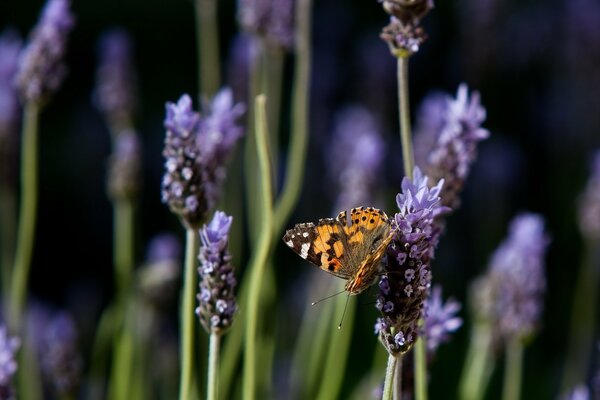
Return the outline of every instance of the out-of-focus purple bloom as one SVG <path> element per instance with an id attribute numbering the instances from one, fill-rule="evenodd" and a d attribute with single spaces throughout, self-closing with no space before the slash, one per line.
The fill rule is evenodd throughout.
<path id="1" fill-rule="evenodd" d="M 140 270 L 139 275 L 140 289 L 143 296 L 150 305 L 159 308 L 167 304 L 173 297 L 176 291 L 177 286 L 177 282 L 181 272 L 180 264 L 181 248 L 179 241 L 173 234 L 162 234 L 154 237 L 148 246 L 145 265 Z"/>
<path id="2" fill-rule="evenodd" d="M 506 340 L 513 337 L 521 338 L 534 333 L 542 313 L 543 297 L 546 285 L 544 267 L 544 259 L 549 240 L 544 231 L 544 219 L 539 215 L 531 213 L 523 213 L 516 216 L 510 224 L 509 235 L 493 254 L 486 274 L 475 282 L 473 290 L 473 309 L 477 318 L 491 323 L 498 338 Z"/>
<path id="3" fill-rule="evenodd" d="M 425 333 L 427 348 L 430 353 L 435 353 L 440 344 L 447 342 L 450 338 L 450 334 L 456 331 L 462 324 L 462 319 L 456 315 L 461 310 L 461 304 L 453 299 L 449 299 L 446 303 L 443 303 L 442 296 L 442 290 L 440 286 L 434 286 L 432 293 L 426 304 L 425 327 Z"/>
<path id="4" fill-rule="evenodd" d="M 17 351 L 20 346 L 20 340 L 15 337 L 9 337 L 7 328 L 3 325 L 0 325 L 0 398 L 5 399 L 13 399 L 14 393 L 12 379 L 17 370 L 17 363 L 15 357 Z"/>
<path id="5" fill-rule="evenodd" d="M 591 174 L 585 190 L 579 200 L 579 226 L 581 231 L 586 238 L 595 241 L 600 241 L 600 150 L 595 155 L 593 160 Z"/>
<path id="6" fill-rule="evenodd" d="M 223 333 L 231 326 L 237 307 L 234 292 L 237 282 L 231 262 L 231 256 L 228 250 L 229 233 L 233 217 L 228 216 L 223 212 L 217 211 L 209 224 L 204 226 L 200 231 L 201 244 L 198 258 L 200 263 L 198 270 L 200 277 L 199 292 L 197 296 L 199 303 L 196 312 L 202 325 L 208 333 Z"/>
<path id="7" fill-rule="evenodd" d="M 135 197 L 141 185 L 141 153 L 142 151 L 139 137 L 135 131 L 127 130 L 122 132 L 114 138 L 114 148 L 109 160 L 109 167 L 107 183 L 109 196 L 113 199 L 123 199 Z"/>
<path id="8" fill-rule="evenodd" d="M 238 19 L 242 27 L 248 31 L 265 37 L 269 43 L 288 49 L 292 47 L 294 42 L 294 0 L 240 0 L 238 3 Z"/>
<path id="9" fill-rule="evenodd" d="M 414 140 L 414 152 L 415 164 L 421 168 L 426 167 L 428 158 L 431 152 L 435 147 L 439 136 L 444 127 L 445 121 L 445 116 L 448 103 L 451 99 L 448 94 L 440 91 L 433 91 L 426 96 L 417 110 Z"/>
<path id="10" fill-rule="evenodd" d="M 48 0 L 42 12 L 41 17 L 33 31 L 27 44 L 21 55 L 16 80 L 17 86 L 24 101 L 39 103 L 44 102 L 48 96 L 57 90 L 66 75 L 67 69 L 63 62 L 64 55 L 66 51 L 67 37 L 74 24 L 74 18 L 69 9 L 69 0 Z"/>
<path id="11" fill-rule="evenodd" d="M 162 183 L 162 201 L 169 205 L 170 209 L 181 218 L 184 224 L 190 227 L 199 227 L 211 210 L 215 207 L 225 175 L 224 164 L 235 143 L 242 136 L 243 130 L 234 122 L 244 113 L 244 105 L 233 103 L 233 96 L 230 88 L 225 88 L 215 95 L 213 102 L 205 106 L 203 117 L 193 110 L 191 98 L 184 94 L 177 103 L 167 103 L 166 108 L 167 114 L 164 124 L 167 130 L 163 154 L 165 158 L 165 173 Z"/>
<path id="12" fill-rule="evenodd" d="M 440 181 L 436 186 L 429 188 L 427 184 L 428 178 L 416 167 L 411 181 L 407 176 L 402 180 L 402 192 L 398 194 L 396 199 L 399 210 L 394 219 L 393 226 L 396 231 L 392 242 L 388 249 L 385 269 L 386 275 L 379 282 L 380 291 L 376 304 L 382 316 L 378 320 L 376 327 L 380 340 L 390 354 L 406 353 L 413 345 L 419 333 L 417 323 L 424 313 L 425 303 L 429 292 L 431 277 L 430 264 L 437 242 L 434 226 L 434 219 L 449 210 L 441 204 L 439 195 L 444 182 Z"/>
<path id="13" fill-rule="evenodd" d="M 181 246 L 179 241 L 176 236 L 170 233 L 164 233 L 154 236 L 151 240 L 148 246 L 146 257 L 147 263 L 155 263 L 167 260 L 178 260 L 181 255 Z"/>
<path id="14" fill-rule="evenodd" d="M 336 116 L 335 128 L 332 138 L 332 153 L 327 155 L 331 165 L 330 173 L 332 182 L 338 196 L 334 210 L 346 210 L 350 208 L 373 203 L 375 191 L 381 175 L 381 170 L 384 159 L 385 147 L 383 140 L 380 135 L 373 115 L 367 110 L 359 106 L 352 106 L 344 109 Z"/>
<path id="15" fill-rule="evenodd" d="M 460 204 L 459 196 L 477 153 L 477 143 L 489 136 L 489 131 L 481 127 L 486 117 L 485 108 L 481 105 L 478 92 L 474 92 L 469 95 L 467 85 L 461 84 L 458 89 L 456 98 L 447 98 L 444 109 L 438 95 L 433 99 L 426 101 L 419 122 L 417 129 L 418 135 L 425 137 L 414 140 L 419 143 L 418 160 L 419 164 L 434 183 L 442 179 L 446 180 L 441 195 L 443 204 L 455 210 Z M 442 111 L 442 123 L 438 116 L 426 123 L 424 119 L 427 114 L 431 115 L 431 110 Z M 426 153 L 425 145 L 433 143 L 432 138 L 435 134 L 436 139 L 426 158 L 422 155 Z M 437 127 L 438 132 L 431 132 Z"/>
<path id="16" fill-rule="evenodd" d="M 563 400 L 589 400 L 591 399 L 591 395 L 589 389 L 584 385 L 577 385 L 574 389 L 565 396 L 564 395 Z"/>
<path id="17" fill-rule="evenodd" d="M 103 34 L 100 40 L 98 52 L 99 63 L 96 75 L 97 82 L 94 99 L 98 108 L 116 129 L 120 129 L 129 125 L 137 106 L 137 77 L 133 67 L 132 52 L 132 42 L 127 32 L 121 29 L 113 29 Z"/>

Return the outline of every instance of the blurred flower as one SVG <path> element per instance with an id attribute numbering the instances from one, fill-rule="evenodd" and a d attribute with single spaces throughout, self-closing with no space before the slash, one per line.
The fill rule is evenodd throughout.
<path id="1" fill-rule="evenodd" d="M 58 89 L 66 74 L 67 69 L 62 60 L 66 51 L 67 37 L 74 24 L 74 18 L 69 9 L 69 0 L 48 0 L 43 10 L 40 18 L 30 37 L 28 42 L 21 55 L 16 80 L 17 86 L 24 101 L 28 102 L 43 103 L 49 95 Z"/>
<path id="2" fill-rule="evenodd" d="M 45 377 L 49 380 L 59 396 L 63 398 L 71 398 L 76 395 L 80 384 L 83 365 L 82 364 L 82 359 L 77 347 L 78 335 L 74 321 L 67 313 L 61 312 L 51 318 L 47 325 L 43 330 L 39 352 L 40 356 L 40 364 Z"/>
<path id="3" fill-rule="evenodd" d="M 588 388 L 584 385 L 577 385 L 574 389 L 563 398 L 565 400 L 590 400 L 591 398 L 590 392 Z"/>
<path id="4" fill-rule="evenodd" d="M 257 34 L 266 38 L 269 43 L 288 49 L 292 47 L 294 42 L 294 0 L 240 0 L 238 3 L 238 19 L 241 26 L 248 31 Z"/>
<path id="5" fill-rule="evenodd" d="M 140 288 L 143 298 L 147 300 L 149 304 L 160 308 L 173 298 L 177 288 L 177 283 L 181 273 L 180 266 L 181 247 L 177 238 L 171 234 L 162 234 L 154 237 L 149 244 L 145 264 L 140 270 L 139 274 L 140 284 Z"/>
<path id="6" fill-rule="evenodd" d="M 95 104 L 115 129 L 119 130 L 130 126 L 133 115 L 137 108 L 137 79 L 132 60 L 132 42 L 126 31 L 117 28 L 104 33 L 100 39 L 98 53 L 99 63 L 96 74 L 97 83 L 94 95 Z"/>
<path id="7" fill-rule="evenodd" d="M 8 331 L 5 325 L 0 325 L 0 398 L 5 399 L 14 399 L 14 390 L 12 382 L 12 379 L 17 370 L 17 363 L 15 357 L 17 351 L 20 346 L 20 341 L 17 337 L 8 337 Z"/>
<path id="8" fill-rule="evenodd" d="M 141 154 L 141 144 L 138 136 L 133 130 L 127 130 L 122 132 L 114 138 L 115 142 L 113 152 L 109 158 L 108 185 L 108 190 L 109 196 L 113 199 L 125 199 L 134 197 L 140 189 L 141 183 L 141 171 L 142 167 Z"/>
<path id="9" fill-rule="evenodd" d="M 209 224 L 202 227 L 200 231 L 201 244 L 199 254 L 200 265 L 198 269 L 200 276 L 199 292 L 197 296 L 199 303 L 196 312 L 202 325 L 208 333 L 223 333 L 231 326 L 237 307 L 234 290 L 237 283 L 231 263 L 231 256 L 228 250 L 229 233 L 233 217 L 228 216 L 223 212 L 217 211 Z"/>
<path id="10" fill-rule="evenodd" d="M 359 106 L 351 106 L 342 110 L 337 116 L 331 145 L 332 153 L 327 155 L 331 165 L 330 174 L 334 183 L 335 191 L 338 195 L 334 210 L 346 210 L 350 208 L 373 203 L 375 190 L 380 179 L 385 151 L 385 145 L 378 131 L 374 117 L 368 110 Z"/>
<path id="11" fill-rule="evenodd" d="M 509 235 L 492 255 L 486 274 L 475 282 L 473 288 L 472 305 L 476 318 L 491 323 L 498 338 L 504 340 L 515 337 L 520 338 L 533 334 L 539 322 L 542 311 L 545 288 L 544 257 L 549 241 L 548 237 L 544 232 L 544 219 L 539 215 L 531 213 L 523 213 L 516 216 L 510 224 Z"/>
<path id="12" fill-rule="evenodd" d="M 432 291 L 431 295 L 427 301 L 425 309 L 425 333 L 427 348 L 430 353 L 435 353 L 440 344 L 449 341 L 451 333 L 456 331 L 462 324 L 462 319 L 456 315 L 461 307 L 460 303 L 450 298 L 444 305 L 442 298 L 442 288 L 439 286 L 435 286 Z"/>
<path id="13" fill-rule="evenodd" d="M 591 175 L 584 191 L 579 200 L 579 226 L 581 231 L 586 238 L 597 242 L 600 241 L 600 151 L 597 151 L 593 159 Z"/>
<path id="14" fill-rule="evenodd" d="M 427 184 L 428 179 L 417 167 L 414 171 L 412 181 L 406 176 L 402 182 L 402 192 L 398 194 L 396 200 L 399 210 L 394 219 L 393 226 L 396 231 L 394 239 L 388 249 L 385 270 L 386 274 L 379 282 L 380 292 L 375 305 L 383 316 L 377 320 L 375 330 L 379 335 L 379 339 L 390 354 L 406 353 L 411 348 L 418 336 L 418 321 L 423 316 L 431 279 L 430 262 L 433 257 L 437 241 L 434 235 L 434 219 L 449 210 L 441 204 L 439 195 L 444 183 L 440 181 L 436 186 L 429 188 Z"/>
<path id="15" fill-rule="evenodd" d="M 456 209 L 460 204 L 459 196 L 477 153 L 477 143 L 489 136 L 489 131 L 481 127 L 487 113 L 480 103 L 478 92 L 474 92 L 469 96 L 468 89 L 465 84 L 461 84 L 458 89 L 456 99 L 446 98 L 444 107 L 440 95 L 426 99 L 420 113 L 416 130 L 417 134 L 415 140 L 417 146 L 418 163 L 435 184 L 443 178 L 445 182 L 441 196 L 443 205 Z M 425 146 L 432 146 L 428 153 Z M 431 116 L 431 120 L 426 120 L 427 116 Z"/>
<path id="16" fill-rule="evenodd" d="M 192 99 L 187 95 L 183 95 L 177 103 L 167 103 L 166 108 L 167 114 L 164 124 L 167 130 L 163 154 L 165 158 L 165 173 L 162 183 L 162 201 L 167 204 L 173 213 L 177 214 L 187 227 L 198 227 L 216 205 L 225 176 L 224 164 L 235 143 L 244 133 L 235 121 L 244 113 L 243 104 L 234 104 L 232 92 L 229 88 L 225 88 L 215 95 L 212 103 L 205 105 L 203 117 L 192 109 Z"/>

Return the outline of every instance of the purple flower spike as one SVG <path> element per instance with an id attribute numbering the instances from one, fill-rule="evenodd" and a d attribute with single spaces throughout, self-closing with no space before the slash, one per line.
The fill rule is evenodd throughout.
<path id="1" fill-rule="evenodd" d="M 451 333 L 455 332 L 462 324 L 462 318 L 455 316 L 461 310 L 461 304 L 451 298 L 444 304 L 442 298 L 442 290 L 440 286 L 435 286 L 430 297 L 427 302 L 426 308 L 425 327 L 425 334 L 428 351 L 433 354 L 441 344 L 449 341 Z"/>
<path id="2" fill-rule="evenodd" d="M 533 334 L 541 317 L 545 288 L 544 257 L 549 240 L 544 231 L 544 221 L 541 216 L 531 213 L 523 213 L 514 218 L 510 225 L 509 235 L 493 254 L 486 274 L 475 282 L 473 290 L 473 308 L 478 318 L 493 324 L 499 339 L 506 340 L 513 337 L 521 338 Z"/>
<path id="3" fill-rule="evenodd" d="M 29 102 L 42 103 L 54 92 L 58 89 L 66 74 L 67 68 L 62 62 L 66 51 L 67 37 L 74 24 L 74 18 L 69 9 L 69 0 L 49 0 L 43 9 L 41 17 L 31 35 L 29 42 L 23 51 L 16 79 L 17 86 L 24 101 Z"/>
<path id="4" fill-rule="evenodd" d="M 99 43 L 99 63 L 97 71 L 97 84 L 94 99 L 98 108 L 116 129 L 121 129 L 129 124 L 137 107 L 137 77 L 134 71 L 132 56 L 132 45 L 131 40 L 126 31 L 119 29 L 114 29 L 103 34 Z"/>
<path id="5" fill-rule="evenodd" d="M 199 292 L 197 296 L 199 303 L 196 312 L 202 325 L 208 333 L 215 333 L 222 334 L 231 326 L 237 307 L 234 290 L 237 283 L 231 263 L 231 256 L 228 250 L 229 232 L 233 218 L 218 210 L 209 224 L 204 226 L 200 231 L 201 245 L 199 255 L 200 265 L 198 269 L 200 276 Z"/>
<path id="6" fill-rule="evenodd" d="M 410 350 L 419 334 L 418 323 L 419 319 L 424 316 L 425 305 L 429 292 L 431 278 L 430 263 L 433 257 L 438 238 L 433 219 L 447 212 L 447 208 L 441 205 L 439 194 L 443 186 L 442 180 L 434 188 L 428 188 L 428 179 L 415 167 L 412 180 L 405 177 L 402 183 L 402 192 L 396 197 L 399 210 L 394 219 L 395 236 L 387 251 L 387 260 L 385 268 L 386 276 L 382 277 L 379 287 L 380 291 L 377 304 L 383 305 L 380 310 L 381 316 L 376 329 L 379 333 L 379 339 L 390 354 L 402 354 Z"/>
<path id="7" fill-rule="evenodd" d="M 0 393 L 4 399 L 14 399 L 14 390 L 12 382 L 12 379 L 17 370 L 17 363 L 15 357 L 16 353 L 20 346 L 20 340 L 15 337 L 9 337 L 6 326 L 0 324 Z"/>
<path id="8" fill-rule="evenodd" d="M 242 136 L 243 132 L 235 121 L 244 113 L 244 106 L 233 102 L 231 89 L 225 88 L 216 95 L 211 103 L 206 105 L 202 116 L 193 110 L 191 98 L 184 94 L 176 104 L 167 103 L 166 108 L 167 114 L 164 124 L 167 131 L 163 154 L 165 158 L 165 173 L 162 183 L 162 198 L 164 203 L 168 204 L 172 212 L 178 215 L 186 226 L 198 228 L 211 210 L 215 207 L 225 175 L 224 164 L 236 141 Z"/>
<path id="9" fill-rule="evenodd" d="M 264 37 L 271 44 L 287 49 L 292 48 L 294 41 L 294 0 L 242 0 L 237 3 L 239 8 L 238 15 L 238 19 L 242 27 L 246 30 Z"/>
<path id="10" fill-rule="evenodd" d="M 600 151 L 595 154 L 592 165 L 592 169 L 590 177 L 586 187 L 579 200 L 579 227 L 584 236 L 589 240 L 596 241 L 600 240 Z"/>

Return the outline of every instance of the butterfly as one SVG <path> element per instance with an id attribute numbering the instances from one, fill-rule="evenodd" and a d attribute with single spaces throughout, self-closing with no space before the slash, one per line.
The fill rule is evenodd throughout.
<path id="1" fill-rule="evenodd" d="M 355 295 L 360 293 L 373 284 L 379 273 L 379 265 L 387 247 L 392 240 L 394 231 L 386 214 L 378 209 L 370 207 L 358 207 L 350 210 L 349 219 L 346 211 L 340 212 L 336 218 L 330 218 L 320 219 L 317 224 L 311 223 L 301 223 L 286 231 L 283 240 L 292 250 L 305 259 L 331 274 L 346 280 L 345 290 L 350 294 Z"/>

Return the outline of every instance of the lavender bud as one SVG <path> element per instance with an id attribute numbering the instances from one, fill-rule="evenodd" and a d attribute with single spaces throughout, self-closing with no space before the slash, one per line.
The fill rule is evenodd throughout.
<path id="1" fill-rule="evenodd" d="M 15 397 L 12 379 L 17 370 L 16 353 L 20 346 L 20 341 L 17 337 L 8 337 L 8 331 L 5 325 L 0 325 L 0 399 L 15 399 Z"/>
<path id="2" fill-rule="evenodd" d="M 181 272 L 180 265 L 181 247 L 179 241 L 174 235 L 168 234 L 161 234 L 153 238 L 148 246 L 148 250 L 144 267 L 140 271 L 140 288 L 143 298 L 150 304 L 155 307 L 160 308 L 168 303 L 176 292 L 177 284 Z"/>
<path id="3" fill-rule="evenodd" d="M 292 48 L 294 41 L 294 0 L 240 0 L 238 3 L 238 20 L 240 24 L 245 30 L 263 37 L 271 44 L 287 49 Z"/>
<path id="4" fill-rule="evenodd" d="M 132 53 L 132 44 L 129 35 L 123 29 L 113 29 L 103 34 L 100 40 L 98 53 L 99 63 L 96 74 L 97 84 L 94 97 L 97 108 L 104 114 L 111 125 L 116 127 L 117 131 L 131 125 L 131 120 L 137 107 L 137 77 L 133 66 Z"/>
<path id="5" fill-rule="evenodd" d="M 473 92 L 470 97 L 466 84 L 461 84 L 458 89 L 456 99 L 448 97 L 443 112 L 441 122 L 439 116 L 425 124 L 423 116 L 418 119 L 420 123 L 417 127 L 416 143 L 431 143 L 433 135 L 437 136 L 435 142 L 426 158 L 420 155 L 417 159 L 428 176 L 435 182 L 445 179 L 444 189 L 441 194 L 443 205 L 456 209 L 460 204 L 459 196 L 477 154 L 477 143 L 489 136 L 489 131 L 480 126 L 486 118 L 485 108 L 481 105 L 478 92 Z M 435 110 L 441 111 L 442 106 L 438 95 L 435 100 L 435 105 L 432 101 L 425 103 L 425 107 L 429 107 Z M 431 110 L 423 109 L 422 114 L 430 115 Z M 438 127 L 437 135 L 431 131 Z M 425 150 L 419 150 L 418 154 L 423 154 Z M 418 147 L 422 148 L 423 144 Z"/>
<path id="6" fill-rule="evenodd" d="M 222 334 L 231 326 L 237 307 L 234 290 L 237 283 L 231 263 L 231 256 L 228 250 L 229 233 L 233 217 L 228 216 L 223 212 L 217 211 L 209 224 L 202 227 L 200 231 L 201 244 L 199 254 L 199 270 L 200 279 L 198 299 L 199 303 L 196 312 L 204 329 L 209 333 L 215 333 Z"/>
<path id="7" fill-rule="evenodd" d="M 425 328 L 425 333 L 427 349 L 430 354 L 434 354 L 441 343 L 449 342 L 450 334 L 456 331 L 462 324 L 462 319 L 456 315 L 460 310 L 462 304 L 450 298 L 444 305 L 442 298 L 442 290 L 440 286 L 435 286 L 430 297 L 427 301 L 426 305 Z"/>
<path id="8" fill-rule="evenodd" d="M 402 192 L 398 194 L 396 200 L 399 210 L 395 215 L 393 226 L 395 230 L 395 237 L 388 248 L 385 266 L 386 276 L 381 278 L 378 302 L 382 304 L 392 303 L 393 307 L 382 307 L 380 320 L 378 322 L 379 339 L 390 354 L 402 354 L 411 349 L 419 334 L 418 322 L 424 315 L 425 303 L 428 296 L 431 278 L 430 264 L 437 242 L 433 229 L 434 219 L 447 212 L 447 207 L 442 206 L 439 195 L 443 185 L 443 180 L 430 189 L 427 184 L 428 179 L 417 167 L 414 171 L 412 181 L 406 176 L 402 182 Z"/>
<path id="9" fill-rule="evenodd" d="M 74 24 L 74 18 L 69 9 L 69 0 L 48 0 L 43 10 L 40 18 L 29 39 L 28 43 L 22 53 L 16 78 L 16 83 L 23 101 L 38 103 L 43 103 L 54 92 L 58 89 L 64 78 L 67 70 L 62 61 L 66 51 L 67 37 Z"/>
<path id="10" fill-rule="evenodd" d="M 234 104 L 232 92 L 228 87 L 217 93 L 210 104 L 205 104 L 203 117 L 192 109 L 192 101 L 188 95 L 183 95 L 177 104 L 166 103 L 167 114 L 164 124 L 167 130 L 163 154 L 165 158 L 165 173 L 162 183 L 162 199 L 174 213 L 178 215 L 187 227 L 198 227 L 215 206 L 220 194 L 220 190 L 225 177 L 224 164 L 236 141 L 242 136 L 243 132 L 235 121 L 244 113 L 244 105 Z"/>
<path id="11" fill-rule="evenodd" d="M 379 133 L 374 117 L 368 110 L 359 106 L 351 106 L 343 110 L 337 115 L 331 148 L 334 153 L 326 155 L 332 158 L 331 168 L 330 172 L 336 193 L 338 193 L 335 210 L 344 210 L 364 204 L 373 204 L 374 196 L 382 171 L 382 165 L 384 160 L 385 144 Z"/>
<path id="12" fill-rule="evenodd" d="M 510 225 L 509 235 L 492 256 L 486 274 L 475 282 L 472 291 L 473 308 L 476 318 L 493 324 L 495 332 L 499 339 L 506 340 L 513 337 L 522 338 L 534 333 L 542 313 L 543 297 L 545 291 L 544 256 L 550 240 L 544 232 L 544 220 L 540 215 L 529 213 L 522 213 L 515 217 Z"/>
<path id="13" fill-rule="evenodd" d="M 109 196 L 112 199 L 128 199 L 134 197 L 139 190 L 141 179 L 141 144 L 138 136 L 134 131 L 128 130 L 122 132 L 114 138 L 115 142 L 113 152 L 109 159 L 109 166 L 107 183 Z"/>
<path id="14" fill-rule="evenodd" d="M 385 11 L 389 14 L 400 20 L 403 24 L 407 24 L 411 23 L 418 24 L 420 21 L 434 6 L 433 0 L 380 0 Z"/>
<path id="15" fill-rule="evenodd" d="M 427 37 L 424 31 L 419 25 L 411 23 L 404 23 L 399 19 L 391 15 L 390 19 L 390 23 L 384 27 L 379 37 L 388 44 L 391 54 L 397 57 L 407 57 L 419 51 L 421 44 L 425 41 Z"/>
<path id="16" fill-rule="evenodd" d="M 585 238 L 596 242 L 600 241 L 600 152 L 597 152 L 594 157 L 591 175 L 584 191 L 579 200 L 579 227 Z"/>

